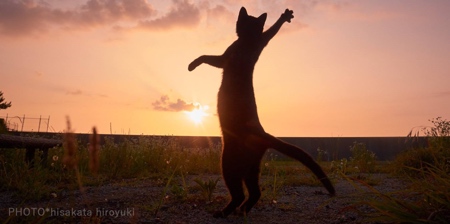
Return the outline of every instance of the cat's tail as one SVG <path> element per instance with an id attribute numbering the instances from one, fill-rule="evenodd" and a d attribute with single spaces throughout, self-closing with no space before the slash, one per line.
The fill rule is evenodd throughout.
<path id="1" fill-rule="evenodd" d="M 282 153 L 299 161 L 311 170 L 318 178 L 324 186 L 327 189 L 331 196 L 335 196 L 335 190 L 331 182 L 320 166 L 310 155 L 300 148 L 285 142 L 269 134 L 265 133 L 264 136 L 265 142 L 269 148 L 272 148 Z"/>

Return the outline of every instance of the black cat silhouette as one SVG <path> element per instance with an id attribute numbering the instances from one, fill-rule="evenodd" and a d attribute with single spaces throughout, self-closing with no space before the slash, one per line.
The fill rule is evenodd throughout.
<path id="1" fill-rule="evenodd" d="M 289 22 L 293 17 L 293 11 L 288 9 L 280 17 L 271 28 L 263 33 L 263 29 L 267 14 L 263 14 L 257 18 L 248 15 L 246 10 L 243 6 L 240 10 L 236 28 L 238 38 L 222 55 L 216 56 L 204 55 L 199 57 L 189 64 L 188 70 L 191 71 L 201 64 L 205 63 L 223 69 L 223 76 L 218 95 L 218 112 L 222 133 L 223 150 L 222 155 L 222 172 L 225 183 L 231 195 L 231 201 L 223 210 L 215 213 L 213 217 L 226 217 L 240 206 L 240 212 L 247 214 L 260 198 L 261 194 L 259 186 L 260 164 L 264 154 L 268 148 L 272 148 L 301 162 L 316 175 L 331 195 L 335 195 L 335 189 L 325 173 L 309 154 L 297 147 L 282 141 L 265 132 L 258 117 L 252 80 L 254 67 L 263 49 L 279 30 L 285 22 Z M 243 184 L 247 187 L 248 199 L 244 202 L 245 198 Z"/>

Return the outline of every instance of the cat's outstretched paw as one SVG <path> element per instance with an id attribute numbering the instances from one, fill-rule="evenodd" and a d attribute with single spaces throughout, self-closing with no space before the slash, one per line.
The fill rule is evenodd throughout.
<path id="1" fill-rule="evenodd" d="M 188 71 L 192 71 L 199 65 L 196 65 L 195 61 L 194 61 L 190 63 L 188 67 Z"/>
<path id="2" fill-rule="evenodd" d="M 188 69 L 190 71 L 192 71 L 202 63 L 200 60 L 200 57 L 196 59 L 189 64 Z"/>
<path id="3" fill-rule="evenodd" d="M 284 13 L 282 15 L 283 19 L 288 22 L 290 23 L 292 18 L 294 18 L 293 14 L 293 10 L 286 9 Z"/>

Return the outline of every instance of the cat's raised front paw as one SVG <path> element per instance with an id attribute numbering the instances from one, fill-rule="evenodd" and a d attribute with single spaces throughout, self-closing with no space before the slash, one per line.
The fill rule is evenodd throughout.
<path id="1" fill-rule="evenodd" d="M 284 13 L 283 12 L 282 16 L 285 20 L 286 21 L 290 23 L 292 18 L 294 18 L 293 14 L 293 10 L 286 9 Z"/>

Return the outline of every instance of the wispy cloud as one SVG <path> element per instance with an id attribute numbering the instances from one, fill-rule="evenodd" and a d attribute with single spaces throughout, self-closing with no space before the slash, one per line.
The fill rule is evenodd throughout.
<path id="1" fill-rule="evenodd" d="M 66 94 L 67 95 L 83 95 L 83 92 L 81 90 L 78 89 L 76 90 L 67 91 Z"/>
<path id="2" fill-rule="evenodd" d="M 84 91 L 83 91 L 79 89 L 74 89 L 76 90 L 68 90 L 64 93 L 67 95 L 77 96 L 81 96 L 94 97 L 107 98 L 108 96 L 109 95 L 98 93 L 91 93 Z"/>
<path id="3" fill-rule="evenodd" d="M 155 29 L 167 29 L 181 27 L 192 27 L 198 24 L 200 20 L 200 10 L 195 5 L 191 3 L 186 0 L 174 0 L 173 4 L 169 12 L 163 16 L 159 18 L 151 20 L 144 20 L 139 22 L 138 28 Z"/>
<path id="4" fill-rule="evenodd" d="M 117 22 L 122 21 L 132 21 L 137 20 L 151 16 L 155 15 L 155 11 L 152 6 L 145 0 L 89 0 L 86 4 L 82 5 L 79 9 L 74 10 L 70 12 L 73 20 L 71 22 L 75 25 L 83 26 L 110 25 Z"/>
<path id="5" fill-rule="evenodd" d="M 154 110 L 163 111 L 171 111 L 175 112 L 184 111 L 191 111 L 200 108 L 198 104 L 191 103 L 187 103 L 187 102 L 181 99 L 177 99 L 175 102 L 171 102 L 168 96 L 164 94 L 161 98 L 153 102 L 152 105 Z"/>

